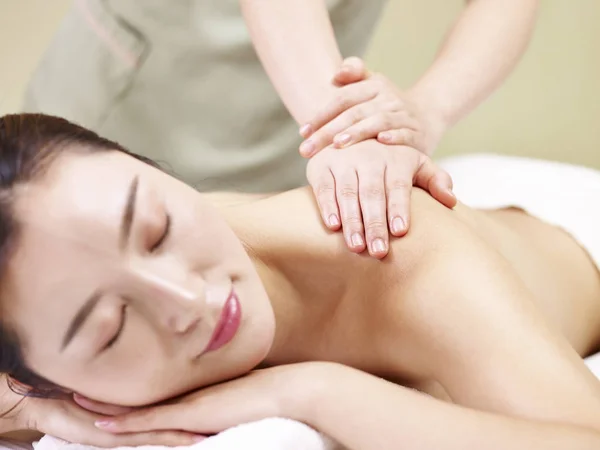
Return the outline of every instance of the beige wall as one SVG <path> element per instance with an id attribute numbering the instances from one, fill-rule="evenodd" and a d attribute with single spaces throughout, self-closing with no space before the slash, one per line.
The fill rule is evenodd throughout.
<path id="1" fill-rule="evenodd" d="M 600 168 L 600 29 L 600 2 L 596 0 L 543 0 L 541 17 L 532 45 L 518 69 L 503 87 L 486 103 L 448 134 L 439 151 L 440 155 L 463 152 L 488 151 L 539 156 L 588 164 Z M 431 60 L 446 29 L 463 5 L 463 0 L 392 0 L 368 55 L 372 67 L 385 73 L 401 86 L 408 86 L 425 68 Z M 71 0 L 0 0 L 0 114 L 17 110 L 21 95 L 30 73 Z"/>
<path id="2" fill-rule="evenodd" d="M 72 0 L 0 0 L 0 115 L 18 110 L 20 99 L 29 77 L 44 49 L 70 4 Z"/>

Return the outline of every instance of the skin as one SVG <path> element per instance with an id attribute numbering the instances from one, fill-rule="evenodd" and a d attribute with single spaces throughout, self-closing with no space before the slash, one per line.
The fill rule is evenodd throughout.
<path id="1" fill-rule="evenodd" d="M 376 138 L 383 143 L 409 146 L 431 156 L 448 129 L 464 118 L 495 91 L 514 69 L 523 54 L 532 35 L 539 4 L 539 0 L 491 0 L 465 1 L 465 7 L 449 31 L 431 64 L 412 86 L 398 88 L 382 74 L 368 74 L 360 61 L 353 58 L 343 62 L 324 0 L 289 0 L 284 3 L 260 0 L 241 0 L 240 4 L 253 44 L 265 70 L 288 110 L 300 126 L 300 134 L 305 140 L 298 149 L 304 157 L 310 157 L 333 146 L 345 147 L 370 138 Z M 398 157 L 405 160 L 395 189 L 383 188 L 357 208 L 358 188 L 354 180 L 335 171 L 329 176 L 309 180 L 319 200 L 325 223 L 334 231 L 343 223 L 349 249 L 361 252 L 366 245 L 372 256 L 384 257 L 388 250 L 388 228 L 393 236 L 402 236 L 411 226 L 410 194 L 417 171 L 411 163 L 411 155 L 401 149 Z M 368 170 L 370 159 L 366 154 L 361 160 L 357 172 L 360 184 L 378 184 L 382 179 Z M 389 57 L 402 60 L 404 55 L 390 51 Z M 387 204 L 387 209 L 379 207 L 392 197 L 401 199 Z M 453 187 L 448 177 L 441 180 L 447 189 Z M 446 205 L 444 199 L 431 192 L 434 197 Z M 407 17 L 398 17 L 399 27 Z M 362 217 L 352 213 L 357 210 L 362 211 Z M 342 173 L 348 166 L 340 164 Z"/>
<path id="2" fill-rule="evenodd" d="M 516 210 L 477 212 L 460 205 L 451 212 L 417 189 L 412 196 L 415 224 L 404 238 L 393 242 L 389 257 L 382 261 L 348 252 L 341 237 L 329 233 L 321 224 L 311 193 L 304 188 L 264 199 L 215 205 L 192 189 L 153 168 L 118 153 L 87 155 L 68 153 L 59 158 L 46 176 L 18 192 L 15 213 L 23 228 L 4 288 L 6 313 L 23 343 L 26 360 L 34 370 L 63 387 L 102 402 L 133 406 L 149 404 L 244 374 L 256 367 L 319 360 L 343 364 L 471 408 L 520 417 L 598 427 L 600 389 L 597 380 L 587 371 L 580 358 L 596 350 L 600 341 L 600 279 L 586 253 L 569 236 Z M 242 324 L 234 339 L 226 347 L 198 356 L 207 344 L 222 305 L 232 286 L 241 302 Z M 63 351 L 60 346 L 70 322 L 92 292 L 104 292 L 92 314 Z M 131 182 L 138 179 L 135 213 L 127 245 L 121 246 L 120 223 Z M 101 351 L 120 327 L 126 303 L 126 321 L 120 337 L 109 349 Z M 170 233 L 158 249 L 152 249 L 164 234 L 168 214 L 171 219 Z M 336 414 L 319 413 L 321 423 L 329 423 Z"/>

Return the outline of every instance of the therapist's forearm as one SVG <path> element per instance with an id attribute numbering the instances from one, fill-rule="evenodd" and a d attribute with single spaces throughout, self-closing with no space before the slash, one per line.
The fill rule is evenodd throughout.
<path id="1" fill-rule="evenodd" d="M 428 114 L 433 114 L 437 120 L 445 124 L 447 128 L 455 124 L 469 113 L 492 93 L 506 78 L 515 66 L 524 52 L 531 37 L 537 13 L 538 0 L 471 0 L 447 36 L 433 64 L 429 69 L 409 91 Z"/>
<path id="2" fill-rule="evenodd" d="M 257 53 L 268 75 L 289 112 L 299 124 L 309 121 L 332 96 L 336 88 L 331 82 L 342 61 L 324 0 L 240 0 L 243 13 Z"/>

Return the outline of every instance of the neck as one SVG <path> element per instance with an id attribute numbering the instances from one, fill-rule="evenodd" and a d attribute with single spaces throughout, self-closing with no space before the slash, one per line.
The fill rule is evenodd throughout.
<path id="1" fill-rule="evenodd" d="M 314 359 L 322 349 L 329 324 L 343 297 L 345 285 L 333 261 L 343 243 L 329 234 L 320 224 L 320 220 L 310 192 L 301 189 L 272 197 L 233 205 L 217 204 L 225 218 L 245 247 L 255 266 L 269 296 L 275 315 L 277 330 L 272 348 L 264 364 L 274 365 Z M 324 241 L 334 245 L 322 245 Z"/>

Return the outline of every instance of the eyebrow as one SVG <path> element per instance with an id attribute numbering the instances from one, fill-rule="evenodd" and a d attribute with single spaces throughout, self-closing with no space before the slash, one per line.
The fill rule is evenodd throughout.
<path id="1" fill-rule="evenodd" d="M 135 176 L 132 181 L 129 188 L 125 207 L 122 216 L 120 230 L 120 237 L 119 241 L 121 250 L 125 248 L 128 242 L 135 213 L 136 200 L 139 182 L 139 177 Z"/>
<path id="2" fill-rule="evenodd" d="M 121 219 L 119 239 L 119 246 L 122 251 L 125 248 L 129 240 L 132 225 L 135 213 L 136 200 L 139 182 L 139 177 L 135 176 L 132 181 L 128 190 L 126 202 Z M 61 346 L 61 351 L 65 349 L 83 325 L 98 303 L 101 298 L 101 293 L 97 291 L 90 296 L 76 314 L 69 326 L 63 338 Z"/>
<path id="3" fill-rule="evenodd" d="M 61 351 L 65 349 L 82 326 L 99 301 L 101 297 L 100 292 L 95 292 L 85 303 L 79 310 L 72 321 L 67 331 L 64 336 L 61 347 Z"/>

